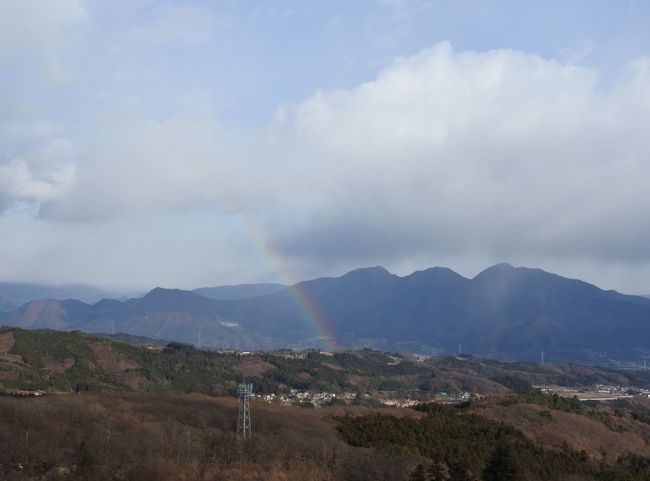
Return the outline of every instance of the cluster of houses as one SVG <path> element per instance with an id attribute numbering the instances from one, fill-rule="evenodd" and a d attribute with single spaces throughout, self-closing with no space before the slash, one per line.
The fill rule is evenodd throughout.
<path id="1" fill-rule="evenodd" d="M 612 400 L 635 397 L 641 397 L 650 398 L 650 389 L 640 388 L 632 386 L 613 385 L 605 384 L 598 384 L 588 388 L 579 388 L 559 386 L 535 386 L 545 393 L 554 394 L 564 397 L 575 397 L 582 401 L 594 400 L 601 401 L 605 401 Z"/>
<path id="2" fill-rule="evenodd" d="M 295 389 L 291 389 L 288 393 L 274 394 L 253 394 L 253 398 L 269 403 L 292 404 L 310 404 L 315 405 L 330 404 L 336 400 L 352 401 L 358 397 L 357 392 L 346 392 L 337 394 L 328 392 L 319 392 L 299 391 Z"/>
<path id="3" fill-rule="evenodd" d="M 367 394 L 361 395 L 356 392 L 345 392 L 341 393 L 321 392 L 299 391 L 295 389 L 291 389 L 288 393 L 272 394 L 253 394 L 252 398 L 271 404 L 276 403 L 285 405 L 298 404 L 310 404 L 315 406 L 326 405 L 330 404 L 335 401 L 350 402 L 356 399 L 361 398 L 368 400 L 372 399 L 386 406 L 395 407 L 408 407 L 415 406 L 423 401 L 420 399 L 397 399 L 389 396 L 381 395 L 376 397 Z M 444 403 L 459 403 L 477 399 L 482 396 L 475 393 L 466 392 L 454 393 L 441 392 L 437 394 L 433 400 Z"/>
<path id="4" fill-rule="evenodd" d="M 45 391 L 41 390 L 22 390 L 18 389 L 0 388 L 0 395 L 18 397 L 39 397 L 45 395 Z"/>

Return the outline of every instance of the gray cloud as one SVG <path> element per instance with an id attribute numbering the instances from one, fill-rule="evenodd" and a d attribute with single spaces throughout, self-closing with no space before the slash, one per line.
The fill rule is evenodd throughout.
<path id="1" fill-rule="evenodd" d="M 109 49 L 111 35 L 98 42 L 106 47 L 108 68 L 82 72 L 80 98 L 69 87 L 59 92 L 73 104 L 87 102 L 92 106 L 67 118 L 52 109 L 22 106 L 0 112 L 0 137 L 6 148 L 0 155 L 0 258 L 6 279 L 96 283 L 108 287 L 181 286 L 274 279 L 279 254 L 299 277 L 338 273 L 363 264 L 383 264 L 401 273 L 435 264 L 447 265 L 469 275 L 497 260 L 538 266 L 624 290 L 650 292 L 650 222 L 649 215 L 650 142 L 645 131 L 650 123 L 650 59 L 642 57 L 628 65 L 613 85 L 602 86 L 597 68 L 575 66 L 575 54 L 560 61 L 514 50 L 454 51 L 449 43 L 438 44 L 415 55 L 397 58 L 372 80 L 349 89 L 319 90 L 300 102 L 280 106 L 267 126 L 240 128 L 223 121 L 213 91 L 200 82 L 188 82 L 178 89 L 158 62 L 139 63 L 150 49 L 208 42 L 214 34 L 215 20 L 190 7 L 177 11 L 170 6 L 153 11 L 142 25 L 123 27 L 129 41 Z M 69 0 L 63 12 L 53 13 L 45 30 L 0 52 L 6 63 L 20 51 L 36 53 L 46 65 L 52 58 L 59 67 L 68 27 L 83 26 L 88 14 L 80 3 Z M 108 71 L 107 80 L 96 89 L 86 86 Z M 15 105 L 9 94 L 0 94 L 0 105 Z M 141 47 L 127 54 L 125 44 Z"/>
<path id="2" fill-rule="evenodd" d="M 377 255 L 402 256 L 419 249 L 430 249 L 445 254 L 480 250 L 498 257 L 520 254 L 649 261 L 650 225 L 646 205 L 650 205 L 650 195 L 644 184 L 650 173 L 650 144 L 641 126 L 650 122 L 650 79 L 647 59 L 639 59 L 610 91 L 598 90 L 595 71 L 512 51 L 455 53 L 443 43 L 414 57 L 398 60 L 375 80 L 350 91 L 322 92 L 278 115 L 283 135 L 302 144 L 304 155 L 319 158 L 311 182 L 327 187 L 322 204 L 305 226 L 279 233 L 282 244 L 303 254 L 326 252 L 348 258 L 378 249 Z"/>

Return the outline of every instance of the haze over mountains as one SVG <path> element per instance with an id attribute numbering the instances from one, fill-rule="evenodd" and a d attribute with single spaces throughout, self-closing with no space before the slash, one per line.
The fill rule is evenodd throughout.
<path id="1" fill-rule="evenodd" d="M 105 298 L 117 298 L 121 295 L 114 293 L 110 293 L 94 287 L 85 285 L 75 285 L 55 286 L 31 283 L 12 283 L 0 282 L 0 312 L 6 312 L 14 310 L 26 303 L 34 300 L 43 299 L 76 299 L 84 302 L 93 303 Z"/>
<path id="2" fill-rule="evenodd" d="M 209 287 L 193 289 L 192 292 L 217 300 L 236 300 L 243 299 L 260 295 L 270 294 L 281 290 L 288 287 L 282 284 L 272 283 L 258 283 L 254 284 L 245 284 L 230 286 L 225 286 Z"/>
<path id="3" fill-rule="evenodd" d="M 571 353 L 571 360 L 593 359 L 605 353 L 615 359 L 642 359 L 648 349 L 650 334 L 650 299 L 602 290 L 588 283 L 559 276 L 541 270 L 500 264 L 485 270 L 472 279 L 468 279 L 447 268 L 434 267 L 401 278 L 380 267 L 358 269 L 338 278 L 320 278 L 303 282 L 291 287 L 264 284 L 202 289 L 192 291 L 156 288 L 142 297 L 123 301 L 105 299 L 93 304 L 72 300 L 35 300 L 6 315 L 2 323 L 27 328 L 43 328 L 103 333 L 118 332 L 216 347 L 236 347 L 241 349 L 298 348 L 317 346 L 359 347 L 418 352 L 455 352 L 462 343 L 463 352 L 499 356 L 537 356 L 543 348 L 552 362 L 554 353 Z M 324 332 L 332 333 L 334 339 L 323 339 Z"/>
<path id="4" fill-rule="evenodd" d="M 131 297 L 139 297 L 143 294 L 135 294 L 127 295 L 123 293 L 109 292 L 89 285 L 63 285 L 59 286 L 33 283 L 16 283 L 0 282 L 0 312 L 10 312 L 31 301 L 46 299 L 64 300 L 73 299 L 92 304 L 104 299 L 115 299 L 126 300 Z M 276 292 L 288 286 L 275 283 L 258 283 L 254 284 L 247 284 L 197 288 L 192 291 L 203 296 L 218 300 L 236 300 Z"/>

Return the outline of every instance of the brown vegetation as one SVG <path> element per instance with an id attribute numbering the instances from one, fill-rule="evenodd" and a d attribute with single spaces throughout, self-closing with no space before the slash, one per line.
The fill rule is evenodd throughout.
<path id="1" fill-rule="evenodd" d="M 529 438 L 543 445 L 559 447 L 566 443 L 576 451 L 585 451 L 589 457 L 596 459 L 602 458 L 607 462 L 615 462 L 620 456 L 630 452 L 645 456 L 650 456 L 650 430 L 648 425 L 626 418 L 604 415 L 606 423 L 601 419 L 555 410 L 549 410 L 536 405 L 524 404 L 504 406 L 494 401 L 475 411 L 490 419 L 511 425 L 520 430 Z"/>
<path id="2" fill-rule="evenodd" d="M 22 316 L 24 328 L 32 328 L 65 329 L 66 326 L 63 320 L 65 316 L 65 312 L 61 307 L 60 301 L 49 299 L 44 299 L 35 301 L 29 303 L 20 310 L 15 312 L 13 316 Z"/>
<path id="3" fill-rule="evenodd" d="M 189 395 L 105 394 L 51 395 L 32 399 L 0 398 L 0 464 L 5 471 L 0 473 L 0 479 L 24 479 L 97 480 L 119 479 L 130 480 L 209 480 L 322 481 L 355 480 L 398 481 L 407 477 L 412 465 L 410 458 L 381 455 L 371 450 L 351 447 L 338 438 L 332 416 L 346 413 L 356 415 L 368 414 L 372 410 L 361 407 L 338 407 L 332 410 L 273 406 L 257 403 L 252 404 L 254 438 L 244 446 L 240 446 L 234 436 L 238 408 L 236 399 Z M 400 412 L 415 416 L 422 414 L 409 411 L 385 410 L 386 414 Z M 19 462 L 26 468 L 19 471 Z"/>
<path id="4" fill-rule="evenodd" d="M 335 405 L 321 409 L 274 405 L 252 401 L 253 440 L 241 445 L 234 436 L 238 409 L 237 398 L 216 398 L 200 395 L 159 395 L 140 393 L 80 393 L 25 399 L 0 397 L 0 479 L 15 480 L 39 479 L 75 481 L 82 480 L 155 480 L 344 481 L 406 481 L 418 463 L 427 462 L 421 455 L 405 449 L 385 450 L 352 446 L 343 441 L 337 430 L 342 416 L 363 417 L 373 414 L 423 420 L 427 413 L 408 409 L 388 408 L 380 409 L 351 405 Z M 590 458 L 614 463 L 619 455 L 634 453 L 649 456 L 650 426 L 627 417 L 593 419 L 588 416 L 527 404 L 503 405 L 495 398 L 457 410 L 460 417 L 473 413 L 518 428 L 537 445 L 564 451 L 583 452 Z M 594 479 L 585 473 L 579 479 Z M 471 446 L 474 441 L 470 436 L 466 441 Z"/>
<path id="5" fill-rule="evenodd" d="M 13 331 L 8 331 L 0 334 L 0 361 L 19 364 L 23 364 L 22 356 L 15 354 L 11 354 L 10 352 L 13 347 L 15 343 L 15 339 Z"/>
<path id="6" fill-rule="evenodd" d="M 62 374 L 73 367 L 75 364 L 75 360 L 72 358 L 67 358 L 62 361 L 56 359 L 49 356 L 45 356 L 42 361 L 45 369 L 50 372 L 58 374 Z"/>
<path id="7" fill-rule="evenodd" d="M 233 367 L 233 370 L 245 376 L 260 376 L 267 372 L 276 368 L 274 365 L 264 361 L 256 358 L 257 359 L 248 359 L 244 361 Z"/>
<path id="8" fill-rule="evenodd" d="M 138 371 L 141 366 L 115 350 L 110 342 L 96 340 L 85 343 L 90 349 L 98 365 L 104 370 L 116 378 L 121 383 L 135 390 L 139 389 L 147 383 L 147 378 Z"/>

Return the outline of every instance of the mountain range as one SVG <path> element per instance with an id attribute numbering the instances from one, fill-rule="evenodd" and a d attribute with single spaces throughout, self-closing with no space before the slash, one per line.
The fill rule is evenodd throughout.
<path id="1" fill-rule="evenodd" d="M 287 287 L 276 285 L 251 288 L 191 291 L 156 288 L 142 297 L 122 301 L 105 299 L 93 304 L 72 300 L 41 300 L 29 302 L 5 317 L 4 324 L 27 328 L 40 328 L 94 332 L 120 332 L 153 338 L 175 340 L 206 346 L 251 349 L 322 347 L 369 347 L 377 349 L 435 354 L 460 349 L 464 352 L 501 357 L 546 356 L 545 360 L 633 359 L 639 361 L 650 352 L 650 299 L 603 290 L 586 282 L 566 278 L 537 269 L 498 264 L 469 279 L 447 268 L 435 267 L 401 277 L 379 267 L 357 269 L 337 278 L 318 278 Z M 212 292 L 221 298 L 205 297 Z"/>

